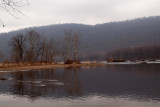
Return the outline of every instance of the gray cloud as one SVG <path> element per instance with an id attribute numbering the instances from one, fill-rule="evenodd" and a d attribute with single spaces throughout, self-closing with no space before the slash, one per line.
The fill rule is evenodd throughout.
<path id="1" fill-rule="evenodd" d="M 5 28 L 0 27 L 0 32 L 9 31 L 15 29 L 27 27 L 32 26 L 38 26 L 51 24 L 64 23 L 77 23 L 90 24 L 105 23 L 103 22 L 117 21 L 136 18 L 136 17 L 153 16 L 160 15 L 160 1 L 158 0 L 32 0 L 34 1 L 29 0 L 30 4 L 31 5 L 22 8 L 22 12 L 26 14 L 27 16 L 28 17 L 21 16 L 21 20 L 17 20 L 13 18 L 9 15 L 3 12 L 1 12 L 0 16 L 6 26 Z"/>

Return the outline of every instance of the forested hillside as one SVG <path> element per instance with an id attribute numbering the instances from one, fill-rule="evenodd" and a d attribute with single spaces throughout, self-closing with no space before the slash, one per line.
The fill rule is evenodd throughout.
<path id="1" fill-rule="evenodd" d="M 82 35 L 81 41 L 80 52 L 83 57 L 88 56 L 88 58 L 94 59 L 97 58 L 102 59 L 106 54 L 107 53 L 113 50 L 120 48 L 129 48 L 137 46 L 143 46 L 156 45 L 160 44 L 160 16 L 155 17 L 141 18 L 137 19 L 124 21 L 117 22 L 113 22 L 95 25 L 91 25 L 73 24 L 62 24 L 45 26 L 28 28 L 10 32 L 8 33 L 4 33 L 0 34 L 0 50 L 4 52 L 2 53 L 6 55 L 5 56 L 9 55 L 10 51 L 8 47 L 8 43 L 10 39 L 14 36 L 19 33 L 23 33 L 24 34 L 31 29 L 36 31 L 42 35 L 50 37 L 52 37 L 60 44 L 62 39 L 64 36 L 64 30 L 72 29 L 74 31 L 80 31 Z"/>

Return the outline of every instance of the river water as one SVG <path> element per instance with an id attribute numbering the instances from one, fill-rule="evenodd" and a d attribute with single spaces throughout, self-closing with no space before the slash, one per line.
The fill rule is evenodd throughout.
<path id="1" fill-rule="evenodd" d="M 8 80 L 0 80 L 0 107 L 160 107 L 160 64 L 140 64 L 138 65 L 113 65 L 85 67 L 65 68 L 48 69 L 38 70 L 13 71 L 0 71 L 0 78 L 4 78 Z"/>

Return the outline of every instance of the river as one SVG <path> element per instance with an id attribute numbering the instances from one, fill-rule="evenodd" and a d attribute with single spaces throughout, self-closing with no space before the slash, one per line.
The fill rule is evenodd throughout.
<path id="1" fill-rule="evenodd" d="M 145 64 L 125 65 L 117 65 L 95 66 L 62 68 L 34 70 L 12 71 L 0 71 L 0 78 L 4 78 L 8 80 L 0 80 L 0 107 L 54 107 L 114 107 L 160 107 L 160 64 Z"/>

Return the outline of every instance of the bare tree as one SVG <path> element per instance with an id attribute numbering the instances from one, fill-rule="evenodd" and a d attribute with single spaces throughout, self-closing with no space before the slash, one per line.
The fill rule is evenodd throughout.
<path id="1" fill-rule="evenodd" d="M 39 37 L 39 38 L 35 44 L 35 51 L 34 49 L 35 53 L 35 60 L 36 62 L 40 61 L 40 59 L 42 52 L 42 47 L 43 49 L 42 44 L 43 38 L 40 34 Z"/>
<path id="2" fill-rule="evenodd" d="M 71 29 L 68 31 L 64 30 L 65 37 L 64 38 L 64 47 L 66 51 L 67 60 L 71 60 L 71 56 L 72 46 L 72 33 L 73 33 Z"/>
<path id="3" fill-rule="evenodd" d="M 26 36 L 28 43 L 28 48 L 27 52 L 28 54 L 27 58 L 29 62 L 32 62 L 36 60 L 36 53 L 35 49 L 36 51 L 36 46 L 38 43 L 40 38 L 40 34 L 33 30 L 29 30 L 31 31 L 27 32 Z"/>
<path id="4" fill-rule="evenodd" d="M 49 53 L 50 61 L 48 62 L 55 62 L 55 56 L 57 52 L 57 49 L 55 40 L 53 39 L 54 38 L 50 39 L 48 43 L 49 49 Z"/>
<path id="5" fill-rule="evenodd" d="M 64 62 L 67 61 L 68 57 L 66 53 L 67 52 L 67 48 L 65 44 L 67 43 L 64 43 L 63 39 L 62 41 L 60 51 L 59 53 L 61 53 L 63 58 Z"/>
<path id="6" fill-rule="evenodd" d="M 63 57 L 67 59 L 65 60 L 63 61 L 69 61 L 74 62 L 72 61 L 77 61 L 78 50 L 80 45 L 80 43 L 81 33 L 79 31 L 75 32 L 74 32 L 71 30 L 67 31 L 64 31 L 65 36 L 64 39 L 64 43 L 63 48 L 65 51 L 65 52 L 63 51 Z M 73 60 L 71 60 L 71 55 L 73 55 Z M 64 53 L 66 52 L 66 54 Z"/>
<path id="7" fill-rule="evenodd" d="M 50 40 L 46 42 L 43 54 L 43 61 L 51 63 L 55 61 L 55 56 L 57 52 L 57 48 L 55 44 L 56 43 L 52 37 Z M 43 46 L 43 45 L 42 44 L 42 46 Z"/>
<path id="8" fill-rule="evenodd" d="M 47 41 L 46 37 L 43 36 L 41 40 L 41 62 L 44 61 L 44 57 L 46 45 L 47 45 Z"/>
<path id="9" fill-rule="evenodd" d="M 24 61 L 23 56 L 24 56 L 25 44 L 26 38 L 22 35 L 24 34 L 18 34 L 18 35 L 13 37 L 9 43 L 9 44 L 12 48 L 12 52 L 13 52 L 17 60 L 17 62 L 23 62 Z"/>
<path id="10" fill-rule="evenodd" d="M 19 14 L 24 15 L 21 11 L 20 8 L 29 4 L 28 1 L 29 0 L 0 0 L 0 8 L 1 10 L 6 12 L 10 14 L 12 16 L 17 19 L 19 18 Z M 4 25 L 1 19 L 0 20 L 0 21 L 4 28 Z"/>
<path id="11" fill-rule="evenodd" d="M 1 59 L 3 56 L 1 49 L 0 51 L 0 62 L 1 60 Z"/>
<path id="12" fill-rule="evenodd" d="M 78 30 L 78 32 L 74 33 L 72 37 L 73 51 L 73 55 L 74 61 L 77 61 L 77 57 L 78 51 L 80 44 L 80 40 L 81 34 Z"/>

